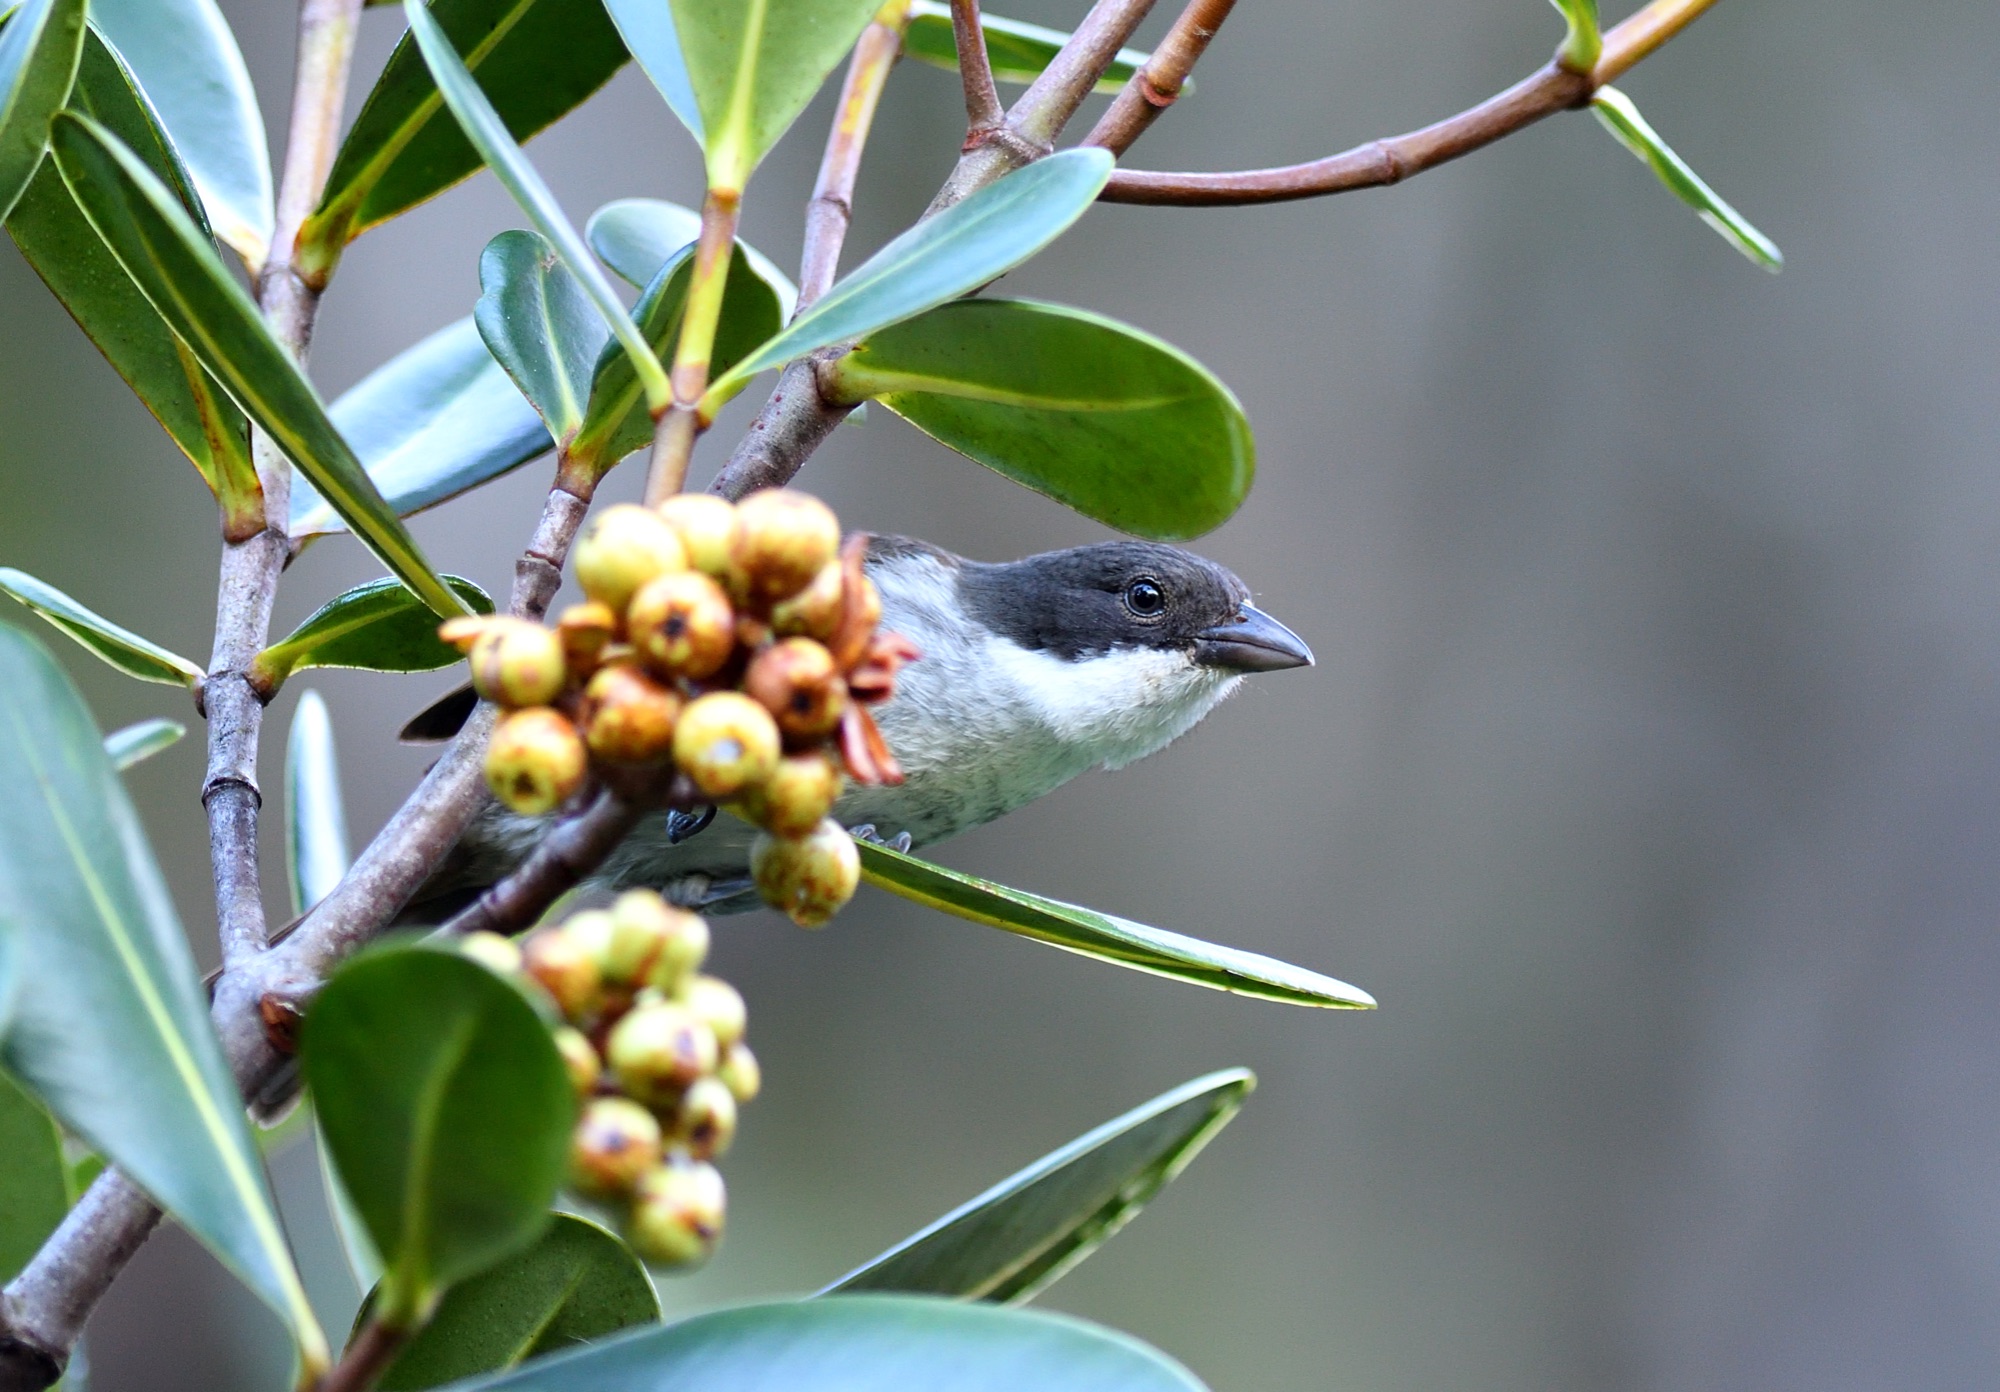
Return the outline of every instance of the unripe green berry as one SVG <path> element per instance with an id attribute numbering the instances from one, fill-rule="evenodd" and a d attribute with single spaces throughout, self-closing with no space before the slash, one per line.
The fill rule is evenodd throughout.
<path id="1" fill-rule="evenodd" d="M 761 834 L 753 845 L 751 860 L 752 876 L 764 902 L 784 912 L 801 928 L 823 927 L 852 897 L 859 883 L 859 855 L 849 834 L 829 818 L 805 838 L 787 839 Z"/>
<path id="2" fill-rule="evenodd" d="M 706 921 L 697 915 L 669 904 L 655 891 L 639 889 L 623 893 L 612 907 L 613 931 L 607 962 L 608 978 L 620 985 L 647 985 L 669 992 L 700 966 L 708 951 L 711 936 Z"/>
<path id="3" fill-rule="evenodd" d="M 639 1004 L 613 1027 L 606 1046 L 607 1060 L 626 1094 L 653 1106 L 669 1106 L 697 1078 L 712 1072 L 719 1061 L 719 1049 L 712 1029 L 684 1007 L 664 1002 Z"/>
<path id="4" fill-rule="evenodd" d="M 827 505 L 806 494 L 787 489 L 770 489 L 752 493 L 736 506 L 739 529 L 732 552 L 753 594 L 768 602 L 784 601 L 804 589 L 836 554 L 840 543 L 839 522 Z"/>
<path id="5" fill-rule="evenodd" d="M 585 685 L 582 721 L 586 743 L 594 755 L 614 762 L 641 763 L 664 757 L 671 749 L 673 730 L 683 704 L 680 696 L 628 662 L 618 662 L 600 668 Z"/>
<path id="6" fill-rule="evenodd" d="M 460 953 L 504 977 L 518 976 L 521 972 L 523 960 L 520 947 L 510 939 L 496 933 L 481 931 L 468 934 L 458 939 L 457 946 Z"/>
<path id="7" fill-rule="evenodd" d="M 569 720 L 560 713 L 544 706 L 509 713 L 497 724 L 490 738 L 484 768 L 489 787 L 500 801 L 514 811 L 526 815 L 541 815 L 552 811 L 580 791 L 588 775 L 588 755 L 583 740 Z"/>
<path id="8" fill-rule="evenodd" d="M 837 727 L 847 704 L 847 690 L 827 648 L 811 638 L 797 637 L 782 639 L 758 654 L 749 665 L 742 689 L 770 711 L 785 739 L 797 745 L 822 740 Z"/>
<path id="9" fill-rule="evenodd" d="M 698 974 L 688 978 L 672 998 L 709 1026 L 721 1048 L 725 1050 L 743 1038 L 747 1024 L 747 1007 L 742 996 L 730 983 L 714 975 Z"/>
<path id="10" fill-rule="evenodd" d="M 685 570 L 687 562 L 678 534 L 653 511 L 631 503 L 609 507 L 593 521 L 575 548 L 575 575 L 588 598 L 605 605 L 615 614 L 623 613 L 635 593 L 648 582 L 662 575 Z"/>
<path id="11" fill-rule="evenodd" d="M 736 640 L 734 612 L 727 595 L 715 581 L 695 571 L 659 576 L 636 592 L 626 612 L 628 636 L 644 662 L 667 675 L 699 680 L 716 673 L 732 655 Z"/>
<path id="12" fill-rule="evenodd" d="M 715 1075 L 728 1088 L 739 1104 L 747 1104 L 760 1093 L 762 1084 L 761 1065 L 747 1043 L 739 1040 L 724 1052 Z"/>
<path id="13" fill-rule="evenodd" d="M 595 1094 L 603 1069 L 601 1058 L 587 1036 L 573 1026 L 566 1025 L 556 1028 L 552 1037 L 571 1083 L 580 1098 L 587 1098 Z"/>
<path id="14" fill-rule="evenodd" d="M 841 791 L 845 777 L 836 762 L 822 750 L 783 756 L 767 781 L 743 794 L 738 805 L 744 818 L 776 836 L 797 838 L 808 834 L 829 814 Z"/>
<path id="15" fill-rule="evenodd" d="M 573 1022 L 585 1019 L 597 1008 L 602 996 L 602 977 L 597 958 L 586 942 L 560 928 L 544 928 L 532 933 L 522 944 L 523 971 L 548 993 L 564 1016 Z"/>
<path id="16" fill-rule="evenodd" d="M 673 751 L 676 764 L 707 798 L 728 799 L 767 780 L 775 770 L 782 750 L 779 732 L 771 715 L 757 702 L 737 692 L 714 692 L 697 698 L 684 711 L 675 731 Z"/>
<path id="17" fill-rule="evenodd" d="M 778 636 L 805 636 L 826 644 L 833 638 L 842 616 L 844 567 L 837 558 L 823 566 L 806 587 L 773 608 L 771 614 L 771 627 Z"/>
<path id="18" fill-rule="evenodd" d="M 673 1111 L 670 1132 L 672 1143 L 684 1148 L 697 1160 L 712 1161 L 727 1152 L 735 1137 L 738 1124 L 738 1107 L 734 1095 L 725 1083 L 712 1076 L 699 1079 L 689 1087 Z"/>
<path id="19" fill-rule="evenodd" d="M 639 1257 L 652 1265 L 685 1268 L 697 1265 L 711 1257 L 723 1234 L 726 1211 L 726 1192 L 721 1176 L 714 1166 L 682 1156 L 670 1156 L 666 1163 L 641 1177 L 635 1192 L 626 1234 Z"/>
<path id="20" fill-rule="evenodd" d="M 560 694 L 566 682 L 566 666 L 562 641 L 555 632 L 523 619 L 496 618 L 487 621 L 470 648 L 469 657 L 472 684 L 480 696 L 508 708 L 543 706 Z"/>
<path id="21" fill-rule="evenodd" d="M 630 1193 L 645 1174 L 658 1167 L 662 1156 L 663 1131 L 657 1119 L 644 1107 L 626 1098 L 600 1098 L 587 1104 L 573 1132 L 570 1161 L 571 1181 L 580 1192 L 605 1199 Z"/>
<path id="22" fill-rule="evenodd" d="M 712 493 L 678 493 L 660 504 L 656 510 L 680 538 L 690 567 L 726 585 L 734 569 L 733 550 L 738 528 L 736 509 L 728 500 Z"/>

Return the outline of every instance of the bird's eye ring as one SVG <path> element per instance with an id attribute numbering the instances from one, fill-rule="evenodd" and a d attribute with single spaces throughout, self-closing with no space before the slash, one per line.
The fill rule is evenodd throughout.
<path id="1" fill-rule="evenodd" d="M 1157 581 L 1147 576 L 1132 581 L 1127 585 L 1124 596 L 1125 605 L 1135 616 L 1143 618 L 1156 617 L 1166 609 L 1167 598 L 1163 589 Z"/>

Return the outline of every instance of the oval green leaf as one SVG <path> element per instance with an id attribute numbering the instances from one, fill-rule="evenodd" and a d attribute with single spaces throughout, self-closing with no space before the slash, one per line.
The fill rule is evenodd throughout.
<path id="1" fill-rule="evenodd" d="M 391 508 L 404 517 L 468 492 L 547 452 L 553 446 L 548 430 L 485 345 L 470 317 L 443 328 L 381 366 L 334 402 L 328 413 Z M 292 489 L 290 533 L 295 538 L 345 530 L 345 523 L 301 478 Z"/>
<path id="2" fill-rule="evenodd" d="M 536 233 L 518 229 L 500 233 L 488 243 L 481 256 L 479 270 L 482 292 L 474 317 L 486 346 L 538 413 L 560 448 L 567 446 L 581 424 L 593 367 L 607 339 L 604 323 L 583 288 L 546 239 Z"/>
<path id="3" fill-rule="evenodd" d="M 0 590 L 5 592 L 106 663 L 139 680 L 191 688 L 205 674 L 195 663 L 115 624 L 82 605 L 63 592 L 15 568 L 0 568 Z"/>
<path id="4" fill-rule="evenodd" d="M 384 1392 L 416 1392 L 480 1374 L 509 1370 L 528 1360 L 594 1342 L 625 1328 L 659 1321 L 660 1302 L 643 1264 L 617 1236 L 598 1224 L 572 1214 L 558 1213 L 540 1239 L 532 1246 L 452 1288 L 428 1324 L 397 1357 L 376 1385 Z M 370 1299 L 357 1316 L 357 1328 L 368 1317 Z"/>
<path id="5" fill-rule="evenodd" d="M 436 615 L 393 578 L 385 577 L 350 589 L 326 603 L 283 640 L 260 652 L 252 662 L 251 679 L 264 691 L 275 691 L 293 672 L 307 668 L 339 668 L 391 672 L 431 671 L 461 661 L 462 653 L 439 638 Z M 478 585 L 460 576 L 443 577 L 470 613 L 493 613 L 493 602 Z"/>
<path id="6" fill-rule="evenodd" d="M 59 1129 L 45 1109 L 5 1072 L 0 1070 L 0 1157 L 6 1157 L 0 1164 L 0 1284 L 12 1279 L 27 1263 L 64 1217 L 69 1207 L 68 1178 Z"/>
<path id="7" fill-rule="evenodd" d="M 1028 1301 L 1091 1254 L 1133 1218 L 1235 1115 L 1256 1083 L 1248 1070 L 1234 1069 L 1197 1078 L 1097 1128 L 1005 1180 L 827 1288 L 822 1294 L 867 1291 L 941 1295 L 1009 1303 Z"/>
<path id="8" fill-rule="evenodd" d="M 261 488 L 250 456 L 247 420 L 166 324 L 95 231 L 52 161 L 44 161 L 5 225 L 27 261 L 190 460 L 221 504 L 232 536 L 247 536 L 263 526 Z M 187 175 L 129 71 L 95 30 L 88 32 L 69 107 L 99 122 L 139 155 L 199 221 L 202 211 Z"/>
<path id="9" fill-rule="evenodd" d="M 91 16 L 133 71 L 191 175 L 216 234 L 255 271 L 268 255 L 274 220 L 273 187 L 264 124 L 249 73 L 234 36 L 214 0 L 91 0 Z"/>
<path id="10" fill-rule="evenodd" d="M 285 779 L 288 878 L 293 914 L 303 914 L 331 892 L 346 873 L 351 860 L 335 742 L 326 703 L 316 690 L 306 690 L 299 699 L 288 734 Z"/>
<path id="11" fill-rule="evenodd" d="M 1592 110 L 1602 126 L 1632 153 L 1651 168 L 1664 187 L 1696 212 L 1701 219 L 1751 260 L 1774 274 L 1782 269 L 1783 257 L 1779 248 L 1702 180 L 1660 137 L 1623 93 L 1608 85 L 1599 88 L 1592 98 Z"/>
<path id="12" fill-rule="evenodd" d="M 382 1319 L 407 1330 L 419 1322 L 446 1288 L 534 1242 L 564 1174 L 576 1103 L 549 1031 L 523 993 L 475 962 L 448 952 L 398 946 L 364 954 L 341 969 L 315 999 L 303 1024 L 303 1066 L 338 1173 L 386 1266 L 380 1297 Z"/>
<path id="13" fill-rule="evenodd" d="M 287 1320 L 307 1367 L 323 1366 L 325 1346 L 290 1258 L 232 1077 L 209 1023 L 205 995 L 153 854 L 81 698 L 43 648 L 17 632 L 0 627 L 0 784 L 10 791 L 0 802 L 0 918 L 14 927 L 21 973 L 36 989 L 20 992 L 4 1046 L 4 1064 L 71 1130 L 123 1171 Z"/>
<path id="14" fill-rule="evenodd" d="M 1081 217 L 1101 190 L 1114 164 L 1108 151 L 1092 148 L 1065 150 L 1013 172 L 900 235 L 848 275 L 767 344 L 716 378 L 705 401 L 721 402 L 755 374 L 830 345 L 864 337 L 977 289 L 1033 256 Z"/>
<path id="15" fill-rule="evenodd" d="M 108 130 L 66 111 L 56 116 L 51 149 L 72 193 L 133 280 L 210 373 L 309 479 L 391 572 L 443 617 L 464 613 L 464 608 L 438 577 L 339 434 L 294 358 L 272 337 L 252 299 L 223 264 L 212 243 L 164 184 Z"/>
<path id="16" fill-rule="evenodd" d="M 382 1278 L 383 1265 L 364 1224 L 340 1181 L 323 1133 L 315 1121 L 315 1148 L 323 1193 L 344 1258 L 358 1295 L 366 1296 Z"/>
<path id="17" fill-rule="evenodd" d="M 704 138 L 700 108 L 683 59 L 672 6 L 659 0 L 605 0 L 605 6 L 631 55 L 679 119 L 699 143 Z"/>
<path id="18" fill-rule="evenodd" d="M 494 1377 L 457 1384 L 454 1392 L 580 1392 L 749 1392 L 749 1388 L 788 1392 L 1187 1392 L 1203 1392 L 1203 1385 L 1185 1368 L 1130 1336 L 1066 1316 L 919 1296 L 845 1295 L 805 1301 L 752 1305 L 705 1314 L 657 1329 L 630 1333 Z"/>
<path id="19" fill-rule="evenodd" d="M 120 729 L 105 737 L 103 744 L 115 770 L 122 772 L 178 743 L 186 735 L 186 727 L 178 722 L 163 718 L 152 718 Z"/>
<path id="20" fill-rule="evenodd" d="M 0 221 L 4 221 L 31 180 L 47 146 L 51 119 L 67 100 L 77 71 L 86 25 L 86 0 L 25 0 L 0 33 Z"/>
<path id="21" fill-rule="evenodd" d="M 1072 36 L 1067 33 L 982 12 L 980 18 L 993 75 L 998 81 L 1025 85 L 1035 80 Z M 914 0 L 904 40 L 903 55 L 957 73 L 959 66 L 950 5 L 942 0 Z M 1094 87 L 1098 93 L 1115 94 L 1150 57 L 1149 53 L 1129 48 L 1121 49 Z M 1183 95 L 1194 91 L 1191 80 L 1182 87 Z"/>
<path id="22" fill-rule="evenodd" d="M 1113 320 L 1077 309 L 1023 301 L 972 299 L 949 303 L 872 335 L 833 365 L 835 394 L 849 402 L 874 398 L 950 448 L 1111 527 L 1150 539 L 1179 541 L 1205 534 L 1233 516 L 1252 486 L 1255 455 L 1253 435 L 1237 398 L 1212 373 L 1178 348 Z"/>
<path id="23" fill-rule="evenodd" d="M 881 0 L 669 0 L 682 63 L 698 109 L 710 187 L 740 191 L 756 166 L 802 111 L 856 41 Z"/>
<path id="24" fill-rule="evenodd" d="M 1261 955 L 1222 946 L 1010 888 L 863 840 L 858 842 L 864 879 L 881 888 L 952 915 L 992 926 L 1110 963 L 1211 988 L 1277 1002 L 1315 1007 L 1370 1009 L 1377 1003 L 1368 993 L 1343 982 Z"/>
<path id="25" fill-rule="evenodd" d="M 585 237 L 596 255 L 626 281 L 642 289 L 650 284 L 662 267 L 698 239 L 700 221 L 699 212 L 662 200 L 631 197 L 599 207 L 586 224 Z M 780 300 L 782 318 L 789 320 L 796 306 L 799 291 L 789 277 L 764 254 L 739 239 L 735 244 L 735 256 L 746 260 Z"/>
<path id="26" fill-rule="evenodd" d="M 338 154 L 320 205 L 300 233 L 307 259 L 333 260 L 347 241 L 439 193 L 480 169 L 482 160 L 443 105 L 434 77 L 408 34 L 399 43 L 361 109 Z M 508 131 L 523 142 L 560 118 L 601 88 L 626 61 L 627 53 L 600 0 L 438 0 L 429 11 L 469 68 L 478 72 Z"/>

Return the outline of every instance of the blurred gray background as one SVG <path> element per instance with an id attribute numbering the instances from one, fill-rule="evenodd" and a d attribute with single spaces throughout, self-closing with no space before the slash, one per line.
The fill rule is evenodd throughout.
<path id="1" fill-rule="evenodd" d="M 1263 1079 L 1245 1114 L 1137 1224 L 1044 1299 L 1151 1339 L 1221 1389 L 1950 1389 L 2000 1381 L 2000 287 L 2000 131 L 1991 114 L 2000 12 L 1987 0 L 1923 6 L 1730 0 L 1623 83 L 1668 139 L 1788 253 L 1776 279 L 1742 261 L 1581 114 L 1559 119 L 1397 189 L 1245 212 L 1101 208 L 1006 287 L 1111 313 L 1187 347 L 1236 388 L 1258 432 L 1261 480 L 1241 515 L 1202 544 L 1317 647 L 1318 668 L 1261 679 L 1175 748 L 1116 776 L 1095 775 L 941 853 L 1003 880 L 1312 965 L 1375 991 L 1379 1013 L 1337 1016 L 1239 1000 L 1086 962 L 873 894 L 817 936 L 762 914 L 727 922 L 716 957 L 747 995 L 769 1082 L 728 1162 L 732 1233 L 711 1268 L 662 1291 L 674 1310 L 819 1285 L 1070 1136 L 1200 1071 L 1243 1063 Z M 216 549 L 212 508 L 195 476 L 8 246 L 0 250 L 1 555 L 160 641 L 205 658 Z M 1219 168 L 1306 158 L 1457 111 L 1542 62 L 1560 30 L 1538 2 L 1282 3 L 1244 4 L 1199 70 L 1200 89 L 1135 149 L 1139 166 Z M 100 1392 L 277 1387 L 285 1357 L 276 1325 L 186 1238 L 163 1232 L 109 1297 L 90 1331 Z M 835 437 L 804 478 L 850 521 L 994 559 L 1097 538 L 1099 530 L 878 416 Z M 312 366 L 328 395 L 473 305 L 482 242 L 519 219 L 485 177 L 358 242 L 327 299 Z M 636 72 L 531 147 L 576 220 L 614 196 L 699 197 L 693 147 Z M 911 64 L 893 79 L 862 180 L 849 266 L 913 218 L 953 160 L 963 120 L 953 77 Z M 357 834 L 380 823 L 425 762 L 390 736 L 446 679 L 333 674 L 316 680 L 332 703 Z M 199 952 L 213 957 L 195 739 L 130 775 Z M 417 522 L 433 561 L 502 589 L 547 479 L 542 464 Z M 746 234 L 790 262 L 829 104 L 823 96 L 754 183 Z M 357 1298 L 333 1249 L 307 1147 L 273 1165 L 316 1300 L 340 1328 Z M 289 4 L 229 2 L 279 141 L 291 64 Z M 281 624 L 376 570 L 353 542 L 333 539 L 292 568 Z M 187 709 L 63 649 L 105 725 Z M 355 100 L 402 27 L 394 9 L 368 12 Z M 1067 26 L 1083 0 L 1016 0 L 1004 13 Z M 269 726 L 263 776 L 277 787 L 290 691 Z M 274 906 L 283 892 L 280 841 L 266 838 Z"/>

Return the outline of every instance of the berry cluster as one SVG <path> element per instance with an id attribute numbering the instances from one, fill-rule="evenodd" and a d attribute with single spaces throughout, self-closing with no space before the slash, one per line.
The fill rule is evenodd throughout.
<path id="1" fill-rule="evenodd" d="M 707 922 L 647 889 L 624 893 L 609 910 L 585 910 L 520 942 L 479 932 L 461 940 L 462 950 L 503 974 L 534 983 L 562 1017 L 554 1038 L 583 1103 L 571 1150 L 571 1183 L 578 1193 L 623 1210 L 624 1228 L 636 1252 L 655 1266 L 688 1267 L 706 1260 L 720 1240 L 725 1220 L 725 1190 L 714 1162 L 735 1139 L 739 1105 L 754 1099 L 762 1083 L 758 1062 L 744 1040 L 747 1016 L 743 998 L 727 981 L 699 972 L 711 941 Z"/>
<path id="2" fill-rule="evenodd" d="M 837 520 L 824 503 L 800 493 L 776 488 L 734 504 L 713 495 L 681 494 L 655 509 L 628 504 L 608 508 L 575 547 L 575 572 L 587 600 L 563 611 L 553 629 L 521 619 L 487 616 L 448 620 L 440 634 L 469 654 L 476 691 L 508 710 L 491 737 L 486 762 L 488 782 L 501 802 L 524 814 L 546 814 L 576 796 L 595 775 L 631 786 L 663 772 L 680 776 L 681 797 L 720 804 L 762 829 L 752 867 L 762 897 L 805 927 L 822 926 L 852 896 L 859 877 L 858 857 L 846 832 L 827 816 L 848 777 L 867 784 L 900 782 L 902 775 L 866 707 L 891 697 L 898 667 L 918 654 L 903 638 L 878 630 L 881 599 L 863 569 L 865 538 L 856 535 L 842 548 Z"/>

